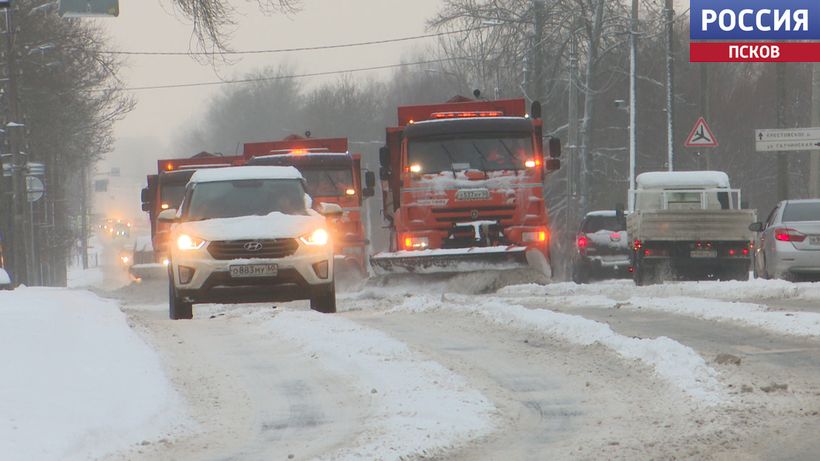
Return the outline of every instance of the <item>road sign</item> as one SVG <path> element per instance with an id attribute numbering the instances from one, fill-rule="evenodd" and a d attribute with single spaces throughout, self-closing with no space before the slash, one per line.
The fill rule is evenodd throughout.
<path id="1" fill-rule="evenodd" d="M 719 145 L 717 140 L 704 118 L 700 117 L 695 124 L 686 141 L 685 147 L 702 148 L 709 148 L 718 147 Z"/>
<path id="2" fill-rule="evenodd" d="M 7 8 L 9 8 L 11 3 L 11 0 L 0 0 L 0 9 Z"/>
<path id="3" fill-rule="evenodd" d="M 756 150 L 760 152 L 803 151 L 820 150 L 820 128 L 814 127 L 812 128 L 773 129 L 756 130 L 755 134 Z"/>
<path id="4" fill-rule="evenodd" d="M 43 182 L 38 177 L 34 176 L 26 176 L 26 182 L 27 198 L 28 202 L 35 202 L 39 200 L 43 197 L 45 191 L 45 187 Z"/>
<path id="5" fill-rule="evenodd" d="M 115 17 L 119 16 L 119 0 L 60 0 L 59 8 L 59 12 L 60 17 Z"/>

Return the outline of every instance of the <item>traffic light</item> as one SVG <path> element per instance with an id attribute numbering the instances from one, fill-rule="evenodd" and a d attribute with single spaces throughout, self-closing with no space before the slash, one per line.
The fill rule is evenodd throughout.
<path id="1" fill-rule="evenodd" d="M 60 17 L 117 17 L 119 14 L 119 0 L 60 0 L 59 13 Z"/>

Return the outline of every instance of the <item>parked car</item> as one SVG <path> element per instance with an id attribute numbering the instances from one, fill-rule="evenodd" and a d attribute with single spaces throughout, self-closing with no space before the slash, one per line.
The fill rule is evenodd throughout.
<path id="1" fill-rule="evenodd" d="M 292 167 L 248 166 L 196 171 L 188 184 L 180 210 L 165 210 L 159 216 L 159 221 L 172 223 L 169 272 L 169 313 L 171 319 L 192 319 L 192 306 L 196 303 L 247 303 L 309 299 L 311 309 L 325 313 L 336 312 L 334 257 L 333 246 L 324 215 L 342 215 L 342 208 L 335 204 L 320 204 L 318 212 L 313 210 L 311 200 L 305 191 L 305 182 L 298 170 Z"/>
<path id="2" fill-rule="evenodd" d="M 760 232 L 754 267 L 756 276 L 767 279 L 774 278 L 793 280 L 808 278 L 820 279 L 820 200 L 792 200 L 779 202 L 769 215 L 766 221 L 752 224 L 751 231 Z"/>
<path id="3" fill-rule="evenodd" d="M 596 211 L 587 214 L 581 223 L 576 240 L 576 250 L 573 265 L 572 280 L 577 283 L 587 283 L 596 279 L 630 277 L 630 258 L 629 239 L 627 235 L 625 218 L 614 211 Z"/>

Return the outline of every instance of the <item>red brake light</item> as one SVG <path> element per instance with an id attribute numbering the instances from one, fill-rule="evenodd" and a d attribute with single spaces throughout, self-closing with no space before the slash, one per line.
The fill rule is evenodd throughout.
<path id="1" fill-rule="evenodd" d="M 633 248 L 637 250 L 640 250 L 642 247 L 642 241 L 640 240 L 635 240 L 633 243 Z"/>
<path id="2" fill-rule="evenodd" d="M 805 234 L 801 233 L 794 229 L 788 228 L 777 228 L 774 232 L 776 240 L 780 241 L 791 242 L 803 242 L 807 236 Z"/>
<path id="3" fill-rule="evenodd" d="M 587 237 L 582 235 L 578 237 L 577 241 L 577 245 L 579 249 L 586 249 L 588 246 L 589 242 Z"/>

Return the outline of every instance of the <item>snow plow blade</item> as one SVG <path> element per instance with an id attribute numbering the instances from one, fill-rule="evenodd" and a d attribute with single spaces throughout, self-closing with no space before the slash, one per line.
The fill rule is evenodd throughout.
<path id="1" fill-rule="evenodd" d="M 378 275 L 399 274 L 403 273 L 416 274 L 449 273 L 469 272 L 491 270 L 509 270 L 530 267 L 527 248 L 523 247 L 486 247 L 413 251 L 406 251 L 391 253 L 380 253 L 371 257 L 371 264 Z"/>
<path id="2" fill-rule="evenodd" d="M 146 280 L 160 280 L 168 277 L 168 268 L 164 264 L 158 263 L 156 264 L 139 264 L 131 266 L 129 270 L 130 275 L 137 279 Z"/>

